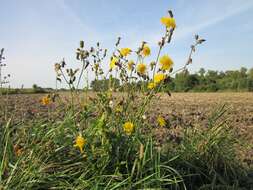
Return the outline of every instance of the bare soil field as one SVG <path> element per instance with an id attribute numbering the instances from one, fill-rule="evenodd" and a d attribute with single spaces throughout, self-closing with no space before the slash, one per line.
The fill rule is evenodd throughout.
<path id="1" fill-rule="evenodd" d="M 253 93 L 244 92 L 246 93 L 173 93 L 171 97 L 166 94 L 159 94 L 159 101 L 153 101 L 150 107 L 150 112 L 160 113 L 160 114 L 169 119 L 173 117 L 179 119 L 183 122 L 189 125 L 199 125 L 204 126 L 208 121 L 208 119 L 214 111 L 225 105 L 227 110 L 223 118 L 229 121 L 231 125 L 242 129 L 251 128 L 253 127 Z M 10 117 L 16 120 L 23 120 L 38 116 L 43 116 L 46 111 L 47 114 L 48 109 L 40 104 L 40 98 L 46 94 L 17 94 L 19 95 L 0 96 L 1 116 L 0 121 L 3 121 L 4 111 L 8 111 Z M 66 92 L 61 94 L 64 99 L 68 99 Z M 56 105 L 52 105 L 51 107 L 52 111 Z M 88 96 L 94 97 L 92 92 Z"/>
<path id="2" fill-rule="evenodd" d="M 223 119 L 227 119 L 231 124 L 232 126 L 236 126 L 242 128 L 252 127 L 253 123 L 253 93 L 173 93 L 171 97 L 166 95 L 162 95 L 159 102 L 154 102 L 156 109 L 161 111 L 162 113 L 170 115 L 176 115 L 181 118 L 187 123 L 197 125 L 204 125 L 207 120 L 211 115 L 216 110 L 225 105 L 227 111 Z"/>

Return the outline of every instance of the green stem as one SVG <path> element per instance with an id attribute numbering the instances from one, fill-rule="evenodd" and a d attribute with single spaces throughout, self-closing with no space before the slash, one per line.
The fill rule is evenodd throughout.
<path id="1" fill-rule="evenodd" d="M 79 76 L 78 82 L 76 88 L 77 89 L 78 89 L 80 81 L 84 71 L 85 65 L 85 61 L 83 59 L 83 62 L 81 72 Z"/>
<path id="2" fill-rule="evenodd" d="M 154 81 L 154 77 L 156 70 L 157 65 L 160 55 L 161 51 L 163 46 L 161 45 L 159 49 L 158 53 L 155 64 L 153 72 L 153 76 L 152 78 Z"/>
<path id="3" fill-rule="evenodd" d="M 73 90 L 70 83 L 69 83 L 64 74 L 61 68 L 60 70 L 62 75 L 65 81 L 68 85 L 70 89 L 71 93 L 71 106 L 73 112 L 74 107 L 74 103 Z"/>

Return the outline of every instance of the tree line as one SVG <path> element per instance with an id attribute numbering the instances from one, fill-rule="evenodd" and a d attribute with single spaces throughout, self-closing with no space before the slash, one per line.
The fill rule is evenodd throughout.
<path id="1" fill-rule="evenodd" d="M 249 69 L 243 67 L 238 70 L 218 71 L 210 70 L 206 70 L 202 68 L 197 72 L 191 73 L 187 70 L 182 71 L 169 79 L 161 90 L 161 91 L 184 92 L 205 92 L 228 91 L 253 91 L 253 68 Z M 140 81 L 136 83 L 128 84 L 121 85 L 119 80 L 112 78 L 113 79 L 95 80 L 91 81 L 91 88 L 95 91 L 105 90 L 109 88 L 110 83 L 120 90 L 128 86 L 128 87 L 133 85 L 137 87 L 137 89 L 142 87 L 143 82 Z"/>

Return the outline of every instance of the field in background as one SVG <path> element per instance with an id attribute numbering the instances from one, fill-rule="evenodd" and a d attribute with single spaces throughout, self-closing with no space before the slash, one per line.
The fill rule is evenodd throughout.
<path id="1" fill-rule="evenodd" d="M 205 126 L 207 120 L 211 113 L 224 104 L 227 105 L 226 120 L 232 121 L 230 125 L 243 129 L 249 128 L 253 127 L 253 93 L 249 93 L 245 92 L 246 93 L 173 93 L 170 97 L 166 94 L 156 95 L 160 97 L 159 101 L 153 101 L 150 107 L 151 111 L 156 113 L 158 112 L 163 115 L 169 118 L 172 117 L 178 117 L 181 121 L 190 125 L 198 125 Z M 44 115 L 42 114 L 49 111 L 45 107 L 40 104 L 40 98 L 46 94 L 20 94 L 18 95 L 14 95 L 4 96 L 0 97 L 0 104 L 8 103 L 8 109 L 12 115 L 14 119 L 29 119 L 33 115 L 38 117 Z M 68 97 L 68 93 L 59 93 L 63 99 L 67 101 Z M 93 92 L 88 93 L 88 97 L 95 97 Z M 120 97 L 122 93 L 115 93 L 115 97 Z M 54 105 L 50 109 L 55 110 L 53 109 L 59 105 Z"/>

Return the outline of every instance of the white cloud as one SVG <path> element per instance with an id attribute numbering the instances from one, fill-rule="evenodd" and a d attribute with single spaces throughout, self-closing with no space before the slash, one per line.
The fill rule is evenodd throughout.
<path id="1" fill-rule="evenodd" d="M 198 11 L 198 15 L 205 15 L 205 18 L 201 20 L 201 18 L 196 18 L 194 19 L 199 20 L 199 22 L 192 24 L 193 23 L 186 24 L 188 23 L 180 23 L 180 24 L 177 28 L 173 38 L 174 41 L 179 41 L 189 36 L 191 36 L 201 31 L 220 23 L 230 18 L 246 11 L 252 8 L 253 8 L 253 1 L 244 1 L 244 3 L 237 1 L 233 1 L 233 3 L 229 4 L 230 0 L 229 2 L 223 3 L 219 9 L 224 9 L 227 11 L 220 11 L 219 13 L 217 9 L 218 14 L 217 15 L 216 13 L 214 18 L 213 15 L 208 6 L 201 9 L 197 7 L 193 7 L 192 6 L 191 11 Z M 128 43 L 130 47 L 135 47 L 144 39 L 143 36 L 152 46 L 156 46 L 156 44 L 160 39 L 162 34 L 160 30 L 155 30 L 151 31 L 147 31 L 150 32 L 145 35 L 143 35 L 139 30 L 138 32 L 130 31 L 127 32 L 129 38 L 129 42 Z M 215 9 L 214 6 L 213 9 Z"/>
<path id="2" fill-rule="evenodd" d="M 252 8 L 253 8 L 253 1 L 248 1 L 250 2 L 246 3 L 236 6 L 230 8 L 227 12 L 218 14 L 216 17 L 210 19 L 192 26 L 190 26 L 182 27 L 180 31 L 179 29 L 175 35 L 175 40 L 179 40 L 189 35 L 191 35 L 209 27 L 213 26 L 231 17 L 246 11 Z M 205 11 L 207 10 L 203 10 L 201 11 Z"/>

